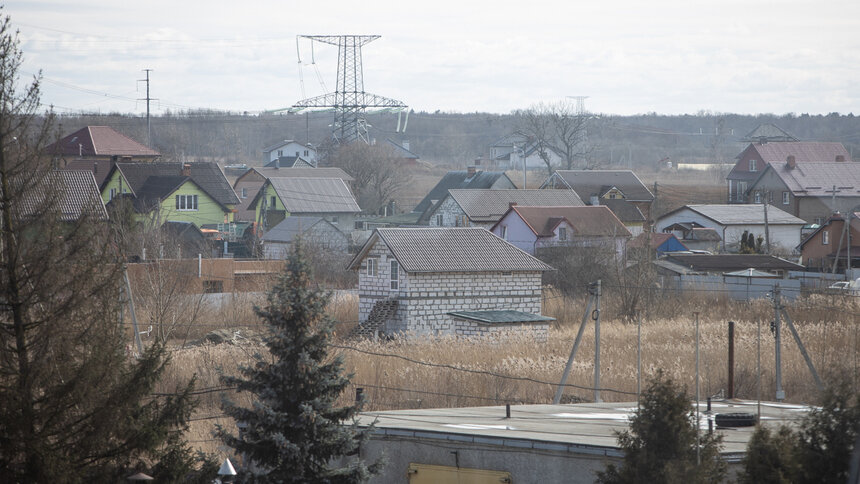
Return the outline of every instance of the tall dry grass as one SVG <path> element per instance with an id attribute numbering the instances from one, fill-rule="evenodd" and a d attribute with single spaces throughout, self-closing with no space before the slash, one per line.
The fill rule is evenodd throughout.
<path id="1" fill-rule="evenodd" d="M 342 357 L 352 382 L 339 403 L 351 403 L 357 387 L 364 388 L 365 410 L 470 406 L 510 403 L 550 403 L 584 312 L 585 300 L 560 298 L 550 292 L 544 304 L 544 313 L 558 319 L 546 342 L 515 335 L 483 339 L 443 338 L 397 338 L 389 341 L 345 340 L 341 339 L 357 318 L 357 298 L 347 293 L 336 297 L 329 311 L 345 324 L 340 325 L 331 352 Z M 659 368 L 693 392 L 695 388 L 695 311 L 699 311 L 700 382 L 702 399 L 727 389 L 727 321 L 735 320 L 735 396 L 754 400 L 757 395 L 758 326 L 761 322 L 761 398 L 773 401 L 775 393 L 774 340 L 769 328 L 774 312 L 769 302 L 738 303 L 705 297 L 661 302 L 651 308 L 652 317 L 642 317 L 642 384 Z M 860 389 L 860 301 L 828 296 L 815 296 L 786 307 L 822 379 L 832 381 L 838 375 L 848 375 L 856 393 Z M 633 401 L 637 387 L 637 323 L 612 316 L 614 302 L 611 297 L 601 300 L 601 398 L 606 401 Z M 250 364 L 266 350 L 257 334 L 250 330 L 233 343 L 174 349 L 171 366 L 163 384 L 165 389 L 196 374 L 199 388 L 217 387 L 219 374 L 236 374 L 238 366 Z M 815 403 L 818 393 L 803 358 L 787 328 L 783 330 L 782 357 L 783 386 L 789 402 Z M 593 401 L 594 329 L 590 323 L 572 368 L 564 401 Z M 210 451 L 226 452 L 204 434 L 215 424 L 223 392 L 201 394 L 198 415 L 207 419 L 194 421 L 190 438 L 196 447 Z M 225 395 L 250 404 L 249 396 L 229 393 Z"/>

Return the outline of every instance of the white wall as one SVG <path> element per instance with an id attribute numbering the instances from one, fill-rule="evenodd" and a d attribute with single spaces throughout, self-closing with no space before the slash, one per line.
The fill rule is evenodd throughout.
<path id="1" fill-rule="evenodd" d="M 736 251 L 741 236 L 745 230 L 751 232 L 757 236 L 760 235 L 764 236 L 764 224 L 751 224 L 723 226 L 706 217 L 690 209 L 684 208 L 672 214 L 659 218 L 656 223 L 657 231 L 662 233 L 664 228 L 676 223 L 691 222 L 696 222 L 704 227 L 713 228 L 724 238 L 721 249 L 725 246 L 729 251 Z M 772 250 L 777 248 L 792 252 L 800 242 L 802 225 L 769 225 L 770 242 Z M 680 233 L 674 233 L 679 239 L 683 238 Z"/>

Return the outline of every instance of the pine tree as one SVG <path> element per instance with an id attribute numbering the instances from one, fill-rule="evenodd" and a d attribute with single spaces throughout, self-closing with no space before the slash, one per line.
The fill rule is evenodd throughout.
<path id="1" fill-rule="evenodd" d="M 720 457 L 721 437 L 717 435 L 702 435 L 699 450 L 701 464 L 697 464 L 696 448 L 697 432 L 695 417 L 686 393 L 677 387 L 672 380 L 664 377 L 659 371 L 642 395 L 639 409 L 631 420 L 630 429 L 617 433 L 619 446 L 624 453 L 623 461 L 620 466 L 610 464 L 604 472 L 598 472 L 598 482 L 607 484 L 640 482 L 663 483 L 685 483 L 718 482 L 725 476 L 726 464 Z"/>
<path id="2" fill-rule="evenodd" d="M 97 210 L 87 210 L 77 219 L 62 210 L 67 188 L 42 153 L 53 134 L 51 112 L 40 114 L 39 76 L 27 85 L 18 86 L 22 53 L 8 16 L 0 17 L 0 475 L 5 482 L 116 482 L 132 470 L 148 470 L 147 464 L 172 451 L 193 407 L 191 381 L 166 398 L 153 398 L 153 390 L 168 362 L 164 346 L 154 345 L 134 360 L 124 349 L 129 336 L 119 321 L 122 268 L 107 229 Z"/>
<path id="3" fill-rule="evenodd" d="M 343 375 L 343 365 L 341 356 L 330 357 L 327 346 L 332 333 L 333 321 L 324 313 L 331 295 L 312 286 L 309 267 L 303 252 L 302 245 L 299 241 L 294 246 L 279 280 L 268 295 L 266 308 L 256 308 L 258 316 L 268 324 L 270 332 L 266 342 L 271 358 L 258 360 L 255 366 L 241 369 L 243 377 L 224 377 L 224 383 L 252 393 L 256 399 L 251 409 L 226 401 L 224 405 L 225 412 L 246 428 L 238 437 L 219 428 L 217 433 L 226 443 L 250 461 L 243 463 L 255 482 L 336 483 L 363 483 L 382 468 L 380 460 L 368 466 L 356 456 L 360 446 L 369 436 L 370 428 L 359 429 L 352 421 L 359 410 L 357 406 L 335 407 L 336 401 L 348 385 L 348 378 Z M 346 456 L 349 462 L 345 467 L 335 467 L 333 459 Z"/>

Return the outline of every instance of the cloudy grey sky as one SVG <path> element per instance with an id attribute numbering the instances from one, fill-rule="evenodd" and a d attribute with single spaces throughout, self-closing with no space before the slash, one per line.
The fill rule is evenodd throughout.
<path id="1" fill-rule="evenodd" d="M 467 0 L 391 1 L 153 0 L 134 2 L 110 0 L 12 0 L 4 9 L 20 32 L 25 61 L 22 71 L 31 75 L 41 69 L 44 77 L 43 102 L 64 110 L 145 112 L 142 68 L 151 68 L 153 110 L 199 108 L 256 111 L 288 107 L 304 96 L 310 97 L 324 92 L 316 71 L 329 89 L 335 84 L 336 47 L 316 44 L 312 66 L 310 43 L 298 42 L 304 66 L 298 63 L 296 34 L 377 34 L 383 37 L 363 47 L 365 90 L 401 100 L 416 110 L 503 113 L 535 103 L 584 94 L 588 110 L 609 114 L 725 112 L 746 113 L 860 113 L 860 3 L 856 0 L 780 1 L 746 0 L 699 1 L 639 0 L 476 2 Z"/>

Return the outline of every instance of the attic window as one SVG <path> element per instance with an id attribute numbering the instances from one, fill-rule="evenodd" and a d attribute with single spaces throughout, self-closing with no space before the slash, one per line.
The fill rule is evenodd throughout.
<path id="1" fill-rule="evenodd" d="M 757 171 L 756 160 L 754 159 L 750 159 L 749 162 L 749 171 L 751 172 L 755 172 Z"/>
<path id="2" fill-rule="evenodd" d="M 822 231 L 822 245 L 829 245 L 829 239 L 830 239 L 829 235 L 829 231 Z"/>

